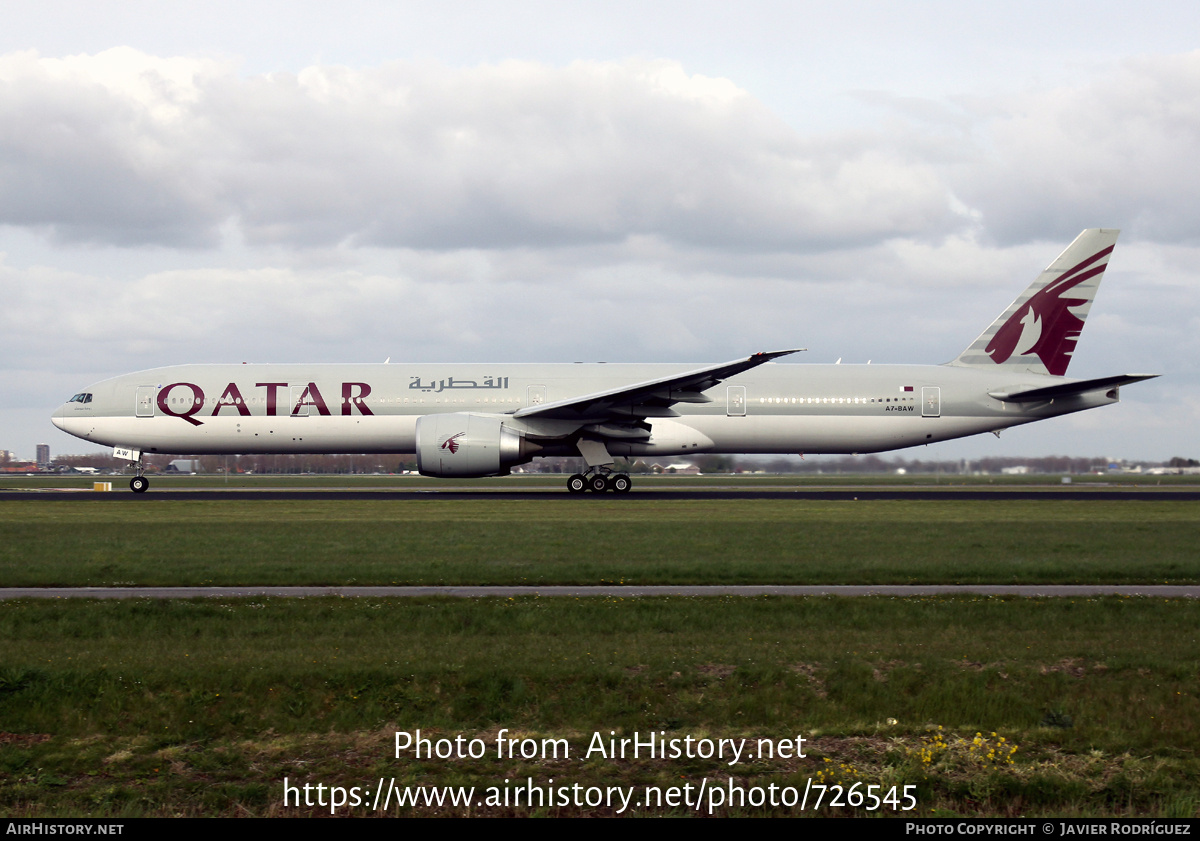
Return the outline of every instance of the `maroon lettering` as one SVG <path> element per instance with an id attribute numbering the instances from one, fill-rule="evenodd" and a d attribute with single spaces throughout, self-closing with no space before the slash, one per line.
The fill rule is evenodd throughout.
<path id="1" fill-rule="evenodd" d="M 320 415 L 328 416 L 331 414 L 315 383 L 310 382 L 301 394 L 299 399 L 293 408 L 291 414 L 294 416 L 300 414 L 301 407 L 306 406 L 315 406 Z"/>
<path id="2" fill-rule="evenodd" d="M 211 413 L 212 416 L 217 416 L 221 410 L 227 407 L 236 408 L 240 416 L 250 416 L 251 413 L 235 383 L 229 383 L 223 394 L 218 400 L 216 405 Z"/>
<path id="3" fill-rule="evenodd" d="M 201 421 L 196 420 L 193 416 L 201 410 L 204 399 L 204 392 L 197 384 L 181 382 L 171 384 L 164 387 L 158 392 L 157 403 L 158 407 L 163 414 L 180 418 L 196 426 L 202 425 Z M 187 408 L 179 412 L 170 406 L 169 397 L 171 391 L 178 387 L 184 387 L 191 390 L 191 398 L 182 398 L 183 405 Z"/>
<path id="4" fill-rule="evenodd" d="M 266 388 L 266 416 L 277 416 L 277 389 L 289 387 L 287 382 L 282 383 L 256 383 L 256 387 Z"/>
<path id="5" fill-rule="evenodd" d="M 362 415 L 373 415 L 373 413 L 365 403 L 365 398 L 369 396 L 372 390 L 370 384 L 354 382 L 342 383 L 342 398 L 341 415 L 346 416 L 352 415 L 352 407 L 358 409 Z M 354 393 L 354 388 L 358 386 L 358 394 Z"/>

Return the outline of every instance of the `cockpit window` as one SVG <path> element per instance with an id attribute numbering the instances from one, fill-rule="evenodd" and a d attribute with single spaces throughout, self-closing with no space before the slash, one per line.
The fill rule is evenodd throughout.
<path id="1" fill-rule="evenodd" d="M 86 404 L 91 402 L 93 395 L 90 393 L 78 393 L 71 398 L 67 403 L 77 403 Z"/>

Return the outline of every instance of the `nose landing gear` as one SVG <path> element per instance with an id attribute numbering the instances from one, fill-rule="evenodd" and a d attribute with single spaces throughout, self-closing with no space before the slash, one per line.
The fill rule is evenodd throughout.
<path id="1" fill-rule="evenodd" d="M 142 455 L 140 453 L 138 459 L 135 464 L 135 476 L 130 480 L 129 485 L 131 491 L 137 494 L 144 493 L 149 487 L 149 481 L 144 475 L 144 468 Z"/>

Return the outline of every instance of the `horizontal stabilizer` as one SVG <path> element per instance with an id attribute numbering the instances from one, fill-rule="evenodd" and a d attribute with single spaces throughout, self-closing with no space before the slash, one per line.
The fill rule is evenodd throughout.
<path id="1" fill-rule="evenodd" d="M 1150 379 L 1160 375 L 1150 374 L 1126 374 L 1086 380 L 1072 381 L 1044 387 L 1029 387 L 1019 386 L 1012 390 L 988 392 L 990 397 L 1007 402 L 1032 402 L 1049 400 L 1072 396 L 1092 391 L 1120 386 Z"/>

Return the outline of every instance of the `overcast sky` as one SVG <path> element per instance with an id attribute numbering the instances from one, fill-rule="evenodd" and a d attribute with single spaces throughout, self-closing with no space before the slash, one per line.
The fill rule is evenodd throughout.
<path id="1" fill-rule="evenodd" d="M 1006 3 L 601 2 L 485 3 L 126 2 L 113 4 L 9 0 L 0 39 L 0 447 L 29 458 L 40 441 L 58 455 L 95 449 L 52 428 L 48 417 L 64 399 L 100 378 L 179 362 L 606 361 L 717 362 L 768 349 L 805 346 L 805 362 L 942 363 L 956 356 L 1085 227 L 1117 227 L 1123 232 L 1068 374 L 1079 377 L 1149 371 L 1163 378 L 1123 389 L 1121 405 L 904 454 L 924 458 L 1062 454 L 1140 459 L 1199 456 L 1200 380 L 1196 267 L 1200 261 L 1200 4 Z"/>

